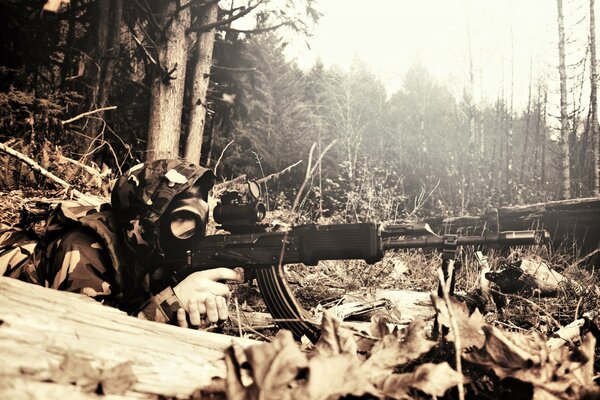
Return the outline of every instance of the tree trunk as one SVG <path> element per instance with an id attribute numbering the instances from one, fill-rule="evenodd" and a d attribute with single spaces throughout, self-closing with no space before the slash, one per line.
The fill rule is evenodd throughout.
<path id="1" fill-rule="evenodd" d="M 531 113 L 532 93 L 532 67 L 533 61 L 531 57 L 530 64 L 530 75 L 529 80 L 528 99 L 527 108 L 526 125 L 524 137 L 524 142 L 521 159 L 520 178 L 519 177 L 520 184 L 527 184 L 525 180 L 527 169 L 527 161 L 530 156 L 528 150 L 530 130 Z"/>
<path id="2" fill-rule="evenodd" d="M 95 55 L 87 65 L 86 70 L 89 74 L 88 83 L 91 89 L 89 101 L 89 109 L 91 110 L 107 106 L 110 94 L 116 61 L 120 50 L 120 29 L 123 11 L 123 0 L 99 0 L 97 4 L 98 15 L 95 39 L 97 45 Z M 89 153 L 95 141 L 101 133 L 102 121 L 105 112 L 99 112 L 89 119 L 86 129 L 86 138 L 83 149 L 85 154 Z"/>
<path id="3" fill-rule="evenodd" d="M 513 141 L 514 115 L 513 117 L 514 109 L 514 42 L 513 27 L 511 26 L 511 89 L 510 109 L 508 117 L 508 126 L 506 140 L 506 187 L 505 189 L 509 195 L 507 201 L 512 204 L 515 201 L 513 195 L 515 191 L 513 187 L 513 171 L 514 167 L 513 152 Z"/>
<path id="4" fill-rule="evenodd" d="M 597 68 L 596 49 L 595 26 L 595 21 L 594 0 L 590 0 L 590 61 L 591 76 L 590 113 L 590 119 L 589 128 L 593 146 L 593 150 L 592 154 L 593 160 L 592 164 L 593 168 L 592 175 L 593 179 L 593 183 L 592 187 L 594 196 L 600 196 L 600 132 L 597 111 L 598 104 L 597 97 L 598 73 Z"/>
<path id="5" fill-rule="evenodd" d="M 546 191 L 546 160 L 547 130 L 547 123 L 546 118 L 547 114 L 548 94 L 548 90 L 546 86 L 544 89 L 544 94 L 543 113 L 541 116 L 542 120 L 541 141 L 542 150 L 541 148 L 541 164 L 540 162 L 541 169 L 540 173 L 541 181 L 541 188 Z"/>
<path id="6" fill-rule="evenodd" d="M 161 70 L 160 75 L 154 79 L 151 86 L 150 115 L 148 127 L 147 160 L 154 160 L 164 158 L 177 158 L 179 154 L 179 145 L 181 130 L 181 119 L 184 94 L 188 44 L 186 31 L 190 24 L 190 8 L 187 3 L 165 0 L 161 0 L 159 13 L 159 19 L 165 26 L 164 31 L 157 43 L 157 51 Z"/>
<path id="7" fill-rule="evenodd" d="M 127 399 L 188 398 L 198 389 L 211 384 L 212 377 L 225 377 L 224 351 L 234 342 L 244 346 L 259 343 L 250 340 L 141 320 L 95 301 L 84 295 L 58 291 L 0 276 L 0 389 L 0 398 L 15 399 L 49 398 L 80 399 L 98 399 L 96 390 L 108 391 L 110 382 L 114 391 L 116 380 L 121 380 L 125 394 L 110 398 Z M 115 367 L 123 362 L 129 365 L 117 376 L 107 376 L 106 371 L 116 373 Z M 103 381 L 101 385 L 89 385 L 102 371 L 109 382 Z M 58 365 L 70 360 L 70 368 L 57 371 Z"/>
<path id="8" fill-rule="evenodd" d="M 190 98 L 191 101 L 189 122 L 187 128 L 186 141 L 184 151 L 184 158 L 193 163 L 199 163 L 202 149 L 202 143 L 207 107 L 207 94 L 209 83 L 215 37 L 215 29 L 209 30 L 211 31 L 199 33 L 197 38 L 196 51 L 196 60 L 194 64 L 192 74 L 193 81 L 192 92 Z M 218 3 L 215 2 L 203 8 L 200 18 L 201 25 L 211 24 L 217 21 L 218 11 Z"/>
<path id="9" fill-rule="evenodd" d="M 561 191 L 561 199 L 570 199 L 570 161 L 569 138 L 569 119 L 567 107 L 567 82 L 565 54 L 565 34 L 564 29 L 563 6 L 562 0 L 557 0 L 558 17 L 559 55 L 560 94 L 561 124 L 560 144 L 561 152 L 561 176 L 562 180 Z"/>

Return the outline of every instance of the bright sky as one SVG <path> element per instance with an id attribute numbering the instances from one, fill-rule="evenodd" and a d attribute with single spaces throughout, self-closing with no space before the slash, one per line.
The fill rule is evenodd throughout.
<path id="1" fill-rule="evenodd" d="M 336 65 L 347 68 L 355 57 L 363 61 L 383 81 L 390 95 L 401 87 L 404 74 L 414 63 L 421 62 L 434 77 L 460 94 L 468 81 L 469 37 L 471 43 L 475 76 L 475 95 L 477 100 L 494 101 L 503 92 L 508 100 L 511 92 L 511 52 L 514 56 L 514 79 L 515 107 L 524 107 L 526 103 L 531 69 L 535 80 L 537 76 L 547 77 L 552 92 L 559 88 L 551 82 L 557 79 L 557 44 L 556 1 L 547 0 L 375 0 L 367 2 L 363 0 L 320 0 L 317 8 L 324 14 L 314 31 L 314 37 L 307 39 L 310 49 L 300 40 L 289 45 L 287 54 L 305 68 L 311 67 L 318 58 L 327 66 Z M 588 31 L 587 13 L 589 6 L 588 0 L 564 0 L 566 29 L 570 29 L 570 46 L 567 50 L 569 64 L 584 57 Z"/>

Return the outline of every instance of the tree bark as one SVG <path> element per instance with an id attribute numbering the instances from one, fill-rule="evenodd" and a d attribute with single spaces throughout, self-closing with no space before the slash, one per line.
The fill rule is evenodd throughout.
<path id="1" fill-rule="evenodd" d="M 161 72 L 153 81 L 151 87 L 150 114 L 148 127 L 147 160 L 154 160 L 164 158 L 177 158 L 179 154 L 179 146 L 181 130 L 181 120 L 184 94 L 188 44 L 186 30 L 190 25 L 190 8 L 187 3 L 168 0 L 161 0 L 159 12 L 159 19 L 165 26 L 164 31 L 157 42 L 157 51 Z"/>
<path id="2" fill-rule="evenodd" d="M 108 104 L 116 61 L 120 50 L 120 29 L 123 11 L 123 0 L 99 0 L 97 4 L 98 15 L 95 39 L 97 44 L 95 55 L 90 61 L 85 69 L 88 73 L 88 82 L 91 88 L 89 106 L 90 110 L 104 107 Z M 96 115 L 88 121 L 86 132 L 86 139 L 83 144 L 83 151 L 87 154 L 91 150 L 102 126 L 102 119 L 104 114 L 103 112 Z"/>
<path id="3" fill-rule="evenodd" d="M 189 122 L 187 128 L 186 141 L 184 151 L 184 158 L 193 163 L 199 163 L 202 149 L 202 143 L 207 107 L 207 94 L 213 57 L 213 52 L 215 37 L 215 28 L 211 30 L 197 34 L 196 55 L 196 60 L 193 67 L 192 75 L 193 81 L 192 92 L 190 98 L 191 104 Z M 200 17 L 200 21 L 201 25 L 213 24 L 217 21 L 218 11 L 218 4 L 216 2 L 205 7 Z"/>
<path id="4" fill-rule="evenodd" d="M 561 176 L 562 180 L 561 191 L 561 199 L 570 199 L 570 160 L 569 137 L 569 119 L 567 107 L 567 80 L 566 69 L 564 19 L 563 14 L 563 4 L 562 0 L 557 0 L 558 28 L 559 43 L 558 41 L 559 55 L 560 94 L 561 124 L 560 144 L 561 152 Z"/>
<path id="5" fill-rule="evenodd" d="M 593 183 L 592 187 L 594 196 L 600 196 L 600 132 L 597 112 L 598 102 L 597 97 L 598 75 L 596 54 L 595 19 L 594 0 L 590 0 L 590 60 L 590 81 L 591 85 L 590 102 L 590 119 L 589 128 L 592 141 L 593 172 L 592 170 Z"/>
<path id="6" fill-rule="evenodd" d="M 127 315 L 119 310 L 101 304 L 84 295 L 57 291 L 5 277 L 0 277 L 0 381 L 0 398 L 21 399 L 41 398 L 98 399 L 93 387 L 89 393 L 80 386 L 90 374 L 89 369 L 105 371 L 125 362 L 130 365 L 134 384 L 129 386 L 121 399 L 189 398 L 196 389 L 210 385 L 213 377 L 225 377 L 224 351 L 234 342 L 244 346 L 258 343 L 250 340 L 141 320 Z M 49 376 L 68 356 L 84 362 L 92 361 L 88 368 L 73 369 L 63 372 L 77 379 L 76 385 Z"/>

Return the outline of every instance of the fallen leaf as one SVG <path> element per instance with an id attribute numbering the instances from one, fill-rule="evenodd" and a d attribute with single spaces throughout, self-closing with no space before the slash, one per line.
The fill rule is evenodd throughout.
<path id="1" fill-rule="evenodd" d="M 450 297 L 450 305 L 452 316 L 456 322 L 458 328 L 460 339 L 460 344 L 461 350 L 473 347 L 481 348 L 485 341 L 485 336 L 482 328 L 485 324 L 485 320 L 477 308 L 470 316 L 467 305 L 453 297 Z M 432 301 L 437 313 L 438 322 L 442 325 L 450 329 L 446 339 L 450 341 L 454 342 L 454 333 L 452 329 L 450 315 L 448 308 L 443 298 L 432 296 Z"/>
<path id="2" fill-rule="evenodd" d="M 351 332 L 341 327 L 341 321 L 328 311 L 324 311 L 321 328 L 321 335 L 315 347 L 316 353 L 323 355 L 331 355 L 347 353 L 350 354 L 357 354 L 357 346 L 355 341 Z"/>
<path id="3" fill-rule="evenodd" d="M 257 389 L 253 386 L 247 387 L 242 383 L 242 373 L 240 370 L 240 365 L 237 361 L 233 347 L 231 347 L 226 351 L 225 360 L 227 375 L 225 381 L 225 387 L 226 395 L 229 400 L 249 400 L 258 399 Z"/>
<path id="4" fill-rule="evenodd" d="M 463 381 L 463 376 L 453 369 L 446 361 L 439 364 L 427 363 L 416 368 L 414 372 L 401 374 L 393 374 L 384 380 L 382 390 L 385 396 L 395 398 L 406 398 L 410 389 L 416 389 L 432 396 L 441 397 L 449 389 L 457 385 Z"/>
<path id="5" fill-rule="evenodd" d="M 371 356 L 365 361 L 364 366 L 366 372 L 367 370 L 374 382 L 380 381 L 383 377 L 391 372 L 397 365 L 401 365 L 416 359 L 431 349 L 437 343 L 426 339 L 425 322 L 419 319 L 412 322 L 406 329 L 406 335 L 400 338 L 400 333 L 396 331 L 383 337 L 373 348 Z"/>
<path id="6" fill-rule="evenodd" d="M 382 314 L 374 314 L 371 318 L 370 327 L 371 335 L 378 338 L 381 338 L 389 334 L 390 334 L 390 330 L 387 324 L 390 320 L 389 316 Z"/>
<path id="7" fill-rule="evenodd" d="M 552 351 L 547 346 L 545 339 L 538 334 L 526 335 L 504 332 L 492 326 L 485 326 L 486 342 L 481 350 L 462 356 L 468 361 L 491 368 L 500 379 L 509 377 L 532 384 L 534 392 L 534 399 L 550 400 L 580 398 L 586 393 L 593 384 L 593 367 L 595 340 L 591 334 L 587 335 L 579 348 L 571 350 L 565 347 Z"/>
<path id="8" fill-rule="evenodd" d="M 300 351 L 290 331 L 283 330 L 279 332 L 271 344 L 252 346 L 246 349 L 246 354 L 252 373 L 254 384 L 261 393 L 261 398 L 268 399 L 285 399 L 290 398 L 291 392 L 291 388 L 290 384 L 295 380 L 301 370 L 306 368 L 308 363 L 305 354 Z"/>
<path id="9" fill-rule="evenodd" d="M 347 353 L 342 354 L 326 355 L 319 354 L 309 360 L 308 371 L 308 378 L 306 384 L 299 387 L 293 393 L 293 399 L 308 399 L 315 400 L 335 398 L 348 395 L 355 396 L 363 396 L 367 394 L 377 394 L 378 390 L 369 382 L 368 376 L 361 367 L 360 361 L 356 355 Z"/>
<path id="10" fill-rule="evenodd" d="M 478 351 L 463 355 L 466 360 L 492 368 L 498 377 L 502 379 L 510 375 L 516 370 L 525 369 L 540 363 L 540 357 L 527 351 L 530 346 L 526 346 L 524 342 L 518 343 L 510 340 L 507 334 L 499 329 L 490 325 L 485 325 L 483 328 L 486 337 L 484 347 Z M 542 340 L 538 345 L 544 344 Z"/>

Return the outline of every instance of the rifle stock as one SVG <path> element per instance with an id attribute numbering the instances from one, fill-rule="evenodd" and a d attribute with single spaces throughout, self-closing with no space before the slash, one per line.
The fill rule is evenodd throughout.
<path id="1" fill-rule="evenodd" d="M 286 279 L 283 266 L 289 264 L 299 264 L 314 265 L 323 260 L 361 259 L 371 264 L 382 259 L 385 251 L 410 248 L 443 248 L 449 240 L 456 241 L 456 245 L 495 246 L 538 245 L 549 239 L 546 231 L 515 231 L 491 233 L 480 236 L 439 236 L 434 234 L 427 224 L 414 224 L 379 226 L 373 223 L 357 223 L 353 224 L 321 225 L 304 225 L 295 227 L 287 232 L 268 232 L 241 234 L 211 235 L 198 242 L 197 247 L 178 260 L 169 260 L 177 272 L 176 276 L 179 281 L 194 272 L 219 267 L 242 267 L 253 271 L 266 304 L 275 321 L 282 327 L 291 330 L 298 339 L 303 335 L 314 341 L 319 337 L 318 324 L 300 304 L 295 297 Z"/>

